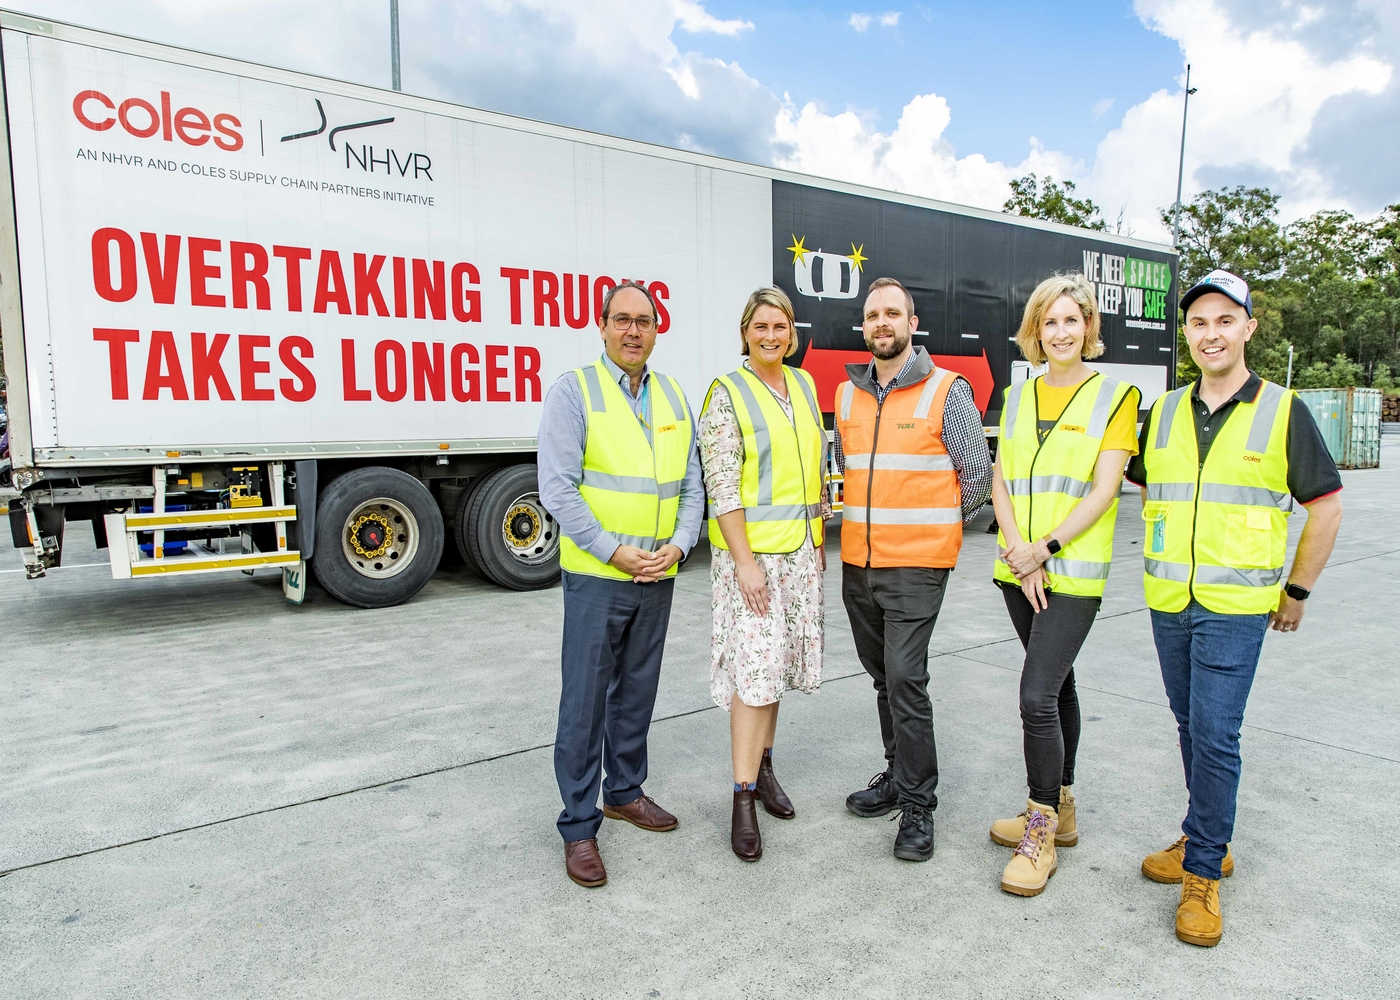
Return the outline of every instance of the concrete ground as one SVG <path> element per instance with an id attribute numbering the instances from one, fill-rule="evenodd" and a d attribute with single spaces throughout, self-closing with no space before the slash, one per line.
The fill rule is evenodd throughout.
<path id="1" fill-rule="evenodd" d="M 727 717 L 709 702 L 709 582 L 702 554 L 681 574 L 652 735 L 649 792 L 681 818 L 677 832 L 654 835 L 608 820 L 599 837 L 611 882 L 585 891 L 564 878 L 552 768 L 561 614 L 559 590 L 508 594 L 447 568 L 410 604 L 382 611 L 350 611 L 316 590 L 301 609 L 284 604 L 275 575 L 114 583 L 76 525 L 66 567 L 26 583 L 14 556 L 0 572 L 0 872 L 0 994 L 6 997 L 546 997 L 1147 996 L 1392 997 L 1400 993 L 1400 867 L 1392 789 L 1400 775 L 1397 493 L 1400 489 L 1400 441 L 1386 440 L 1381 469 L 1347 473 L 1343 534 L 1297 636 L 1269 635 L 1246 719 L 1234 875 L 1223 887 L 1225 938 L 1213 951 L 1177 943 L 1171 928 L 1178 890 L 1144 880 L 1139 859 L 1175 839 L 1185 804 L 1173 721 L 1165 704 L 1141 593 L 1137 491 L 1124 493 L 1110 593 L 1077 667 L 1085 723 L 1077 778 L 1081 835 L 1042 897 L 1012 898 L 997 887 L 1008 852 L 987 839 L 990 820 L 1019 811 L 1025 792 L 1016 697 L 1020 651 L 989 575 L 994 542 L 975 521 L 931 647 L 941 779 L 935 858 L 919 866 L 890 856 L 895 824 L 848 815 L 842 799 L 883 767 L 870 685 L 855 658 L 833 558 L 828 577 L 826 682 L 819 694 L 784 699 L 776 767 L 799 811 L 793 822 L 763 818 L 764 860 L 745 866 L 730 853 Z"/>

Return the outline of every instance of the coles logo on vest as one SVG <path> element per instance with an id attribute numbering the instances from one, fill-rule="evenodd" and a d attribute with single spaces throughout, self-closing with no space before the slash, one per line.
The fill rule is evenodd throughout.
<path id="1" fill-rule="evenodd" d="M 189 105 L 172 111 L 171 93 L 163 91 L 159 94 L 159 107 L 142 97 L 126 97 L 119 102 L 98 90 L 84 90 L 75 95 L 72 104 L 73 113 L 81 125 L 94 131 L 106 131 L 119 124 L 127 133 L 136 138 L 152 138 L 159 132 L 163 141 L 172 142 L 177 138 L 189 146 L 202 146 L 211 141 L 219 148 L 230 152 L 242 149 L 241 121 L 231 113 L 210 114 Z"/>

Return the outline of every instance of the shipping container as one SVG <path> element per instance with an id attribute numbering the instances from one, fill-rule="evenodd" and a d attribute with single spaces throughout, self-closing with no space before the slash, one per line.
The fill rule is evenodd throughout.
<path id="1" fill-rule="evenodd" d="M 1298 394 L 1310 410 L 1338 467 L 1345 469 L 1361 469 L 1378 467 L 1380 458 L 1381 410 L 1381 391 L 1376 389 L 1350 387 L 1346 388 L 1299 390 Z"/>

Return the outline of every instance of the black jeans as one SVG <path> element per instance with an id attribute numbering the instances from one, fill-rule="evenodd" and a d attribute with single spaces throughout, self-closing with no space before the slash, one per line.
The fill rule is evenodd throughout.
<path id="1" fill-rule="evenodd" d="M 938 773 L 931 701 L 928 692 L 928 647 L 945 592 L 949 570 L 916 567 L 868 568 L 842 563 L 842 596 L 851 624 L 858 657 L 873 679 L 886 760 L 892 764 L 900 805 L 917 805 L 931 810 L 937 807 Z"/>
<path id="2" fill-rule="evenodd" d="M 640 797 L 648 771 L 647 738 L 655 701 L 675 583 L 672 577 L 649 585 L 563 572 L 564 612 L 561 695 L 554 758 L 556 776 L 564 806 L 556 825 L 565 842 L 594 838 L 604 817 L 597 803 L 600 783 L 605 804 L 622 807 Z"/>
<path id="3" fill-rule="evenodd" d="M 1092 626 L 1100 605 L 1101 599 L 1047 593 L 1048 607 L 1037 614 L 1019 587 L 1000 584 L 1009 615 L 1026 652 L 1020 684 L 1020 709 L 1023 725 L 1023 747 L 1031 800 L 1057 808 L 1060 785 L 1072 785 L 1081 721 L 1073 670 L 1074 661 Z"/>

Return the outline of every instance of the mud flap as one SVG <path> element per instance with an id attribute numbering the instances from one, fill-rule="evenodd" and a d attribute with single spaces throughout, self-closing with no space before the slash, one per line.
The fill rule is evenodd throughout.
<path id="1" fill-rule="evenodd" d="M 307 567 L 305 559 L 299 561 L 293 566 L 283 567 L 283 590 L 285 599 L 293 605 L 300 605 L 305 601 L 307 582 Z"/>

